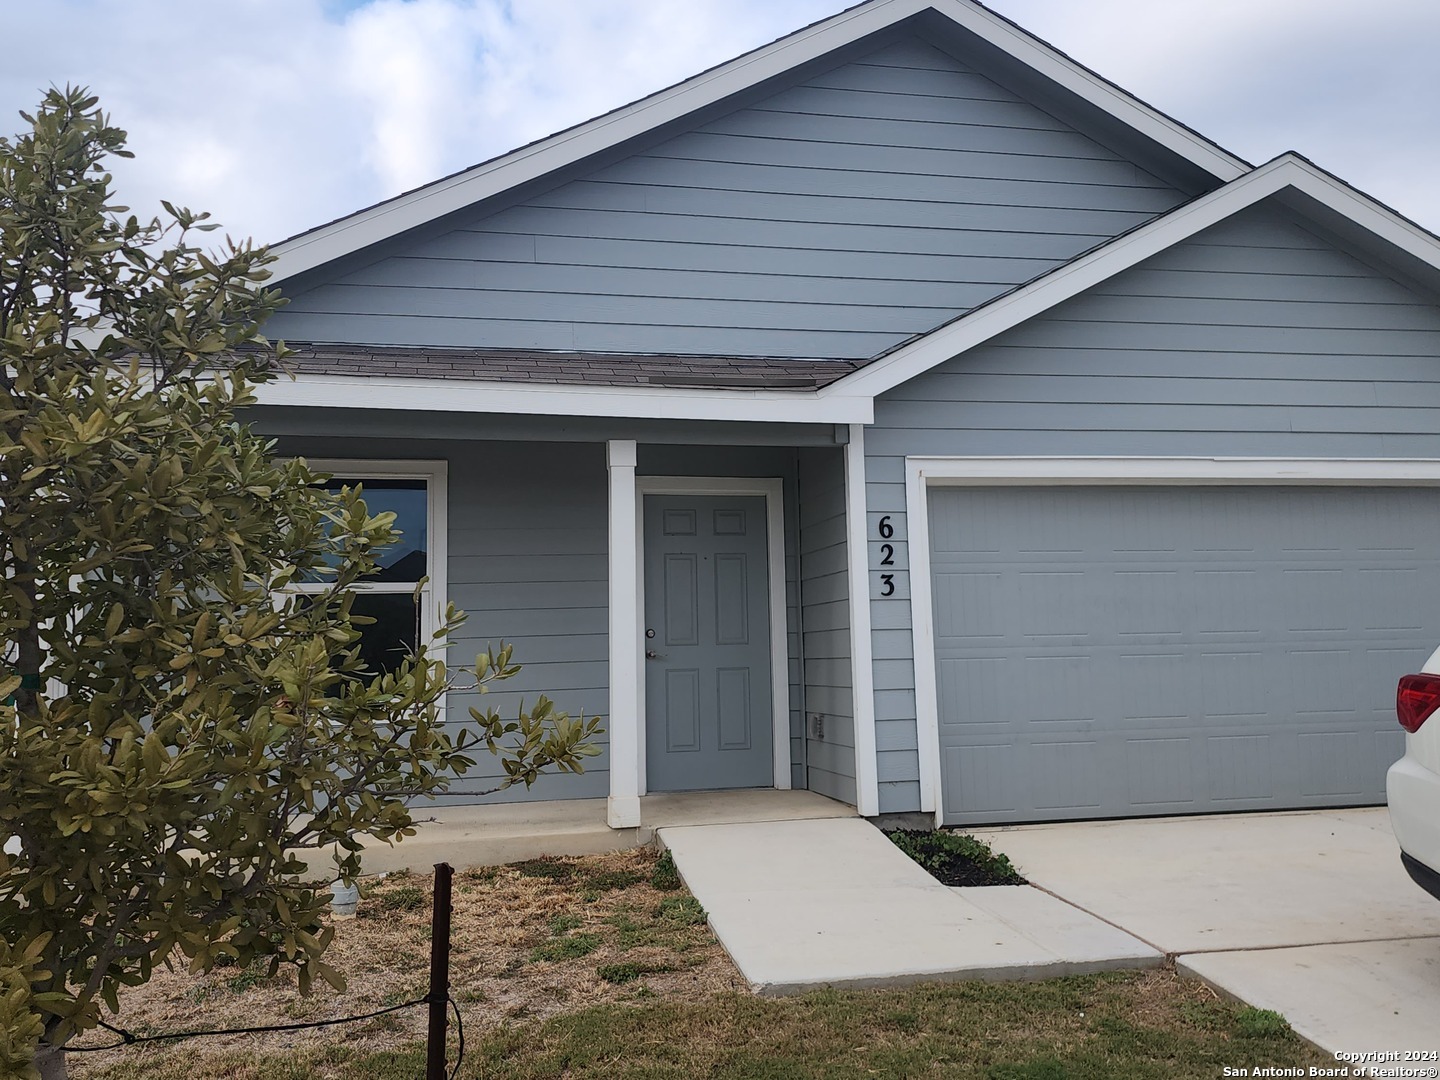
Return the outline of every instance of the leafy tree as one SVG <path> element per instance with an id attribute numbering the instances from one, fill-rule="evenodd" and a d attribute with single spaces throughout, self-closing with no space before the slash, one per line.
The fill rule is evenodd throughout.
<path id="1" fill-rule="evenodd" d="M 360 837 L 394 841 L 414 832 L 407 799 L 441 792 L 479 744 L 504 757 L 506 784 L 532 782 L 544 767 L 580 772 L 598 722 L 565 716 L 544 699 L 508 723 L 489 710 L 452 736 L 437 708 L 454 679 L 429 641 L 387 673 L 368 671 L 360 661 L 351 587 L 375 570 L 377 553 L 394 541 L 393 514 L 368 515 L 360 489 L 326 492 L 304 461 L 276 459 L 273 444 L 240 422 L 254 385 L 276 378 L 284 352 L 258 335 L 280 297 L 263 287 L 269 255 L 245 242 L 208 252 L 194 240 L 208 217 L 165 204 L 165 216 L 144 222 L 112 203 L 106 158 L 126 155 L 123 137 L 84 90 L 50 91 L 22 134 L 0 145 L 0 699 L 0 855 L 0 1069 L 63 1076 L 65 1042 L 117 1005 L 119 988 L 141 983 L 178 952 L 198 972 L 220 963 L 294 965 L 301 988 L 340 977 L 321 959 L 334 931 L 321 919 L 328 895 L 301 882 L 303 848 L 334 848 L 338 877 L 349 883 L 360 873 Z M 466 681 L 480 689 L 517 671 L 507 648 L 478 658 Z M 463 618 L 450 606 L 439 639 Z"/>

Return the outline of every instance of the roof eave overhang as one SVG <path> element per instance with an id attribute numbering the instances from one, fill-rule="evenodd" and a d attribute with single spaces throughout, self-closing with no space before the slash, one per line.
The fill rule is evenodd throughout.
<path id="1" fill-rule="evenodd" d="M 738 390 L 516 383 L 476 380 L 301 374 L 292 379 L 283 377 L 255 388 L 256 403 L 268 406 L 364 409 L 425 412 L 757 422 L 764 423 L 870 424 L 873 420 L 873 399 L 842 394 L 822 396 L 817 391 Z"/>
<path id="2" fill-rule="evenodd" d="M 475 204 L 638 137 L 926 11 L 934 11 L 1044 75 L 1062 87 L 1223 182 L 1232 180 L 1250 168 L 1246 163 L 1110 83 L 993 12 L 967 0 L 870 0 L 647 98 L 477 166 L 273 246 L 272 284 L 276 284 Z"/>

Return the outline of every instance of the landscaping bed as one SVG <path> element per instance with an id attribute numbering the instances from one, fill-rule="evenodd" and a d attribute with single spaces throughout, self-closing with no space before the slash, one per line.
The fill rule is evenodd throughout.
<path id="1" fill-rule="evenodd" d="M 942 831 L 910 830 L 892 830 L 885 833 L 897 846 L 945 886 L 1025 885 L 1026 881 L 1013 866 L 1007 856 L 994 852 L 988 844 L 966 834 Z"/>

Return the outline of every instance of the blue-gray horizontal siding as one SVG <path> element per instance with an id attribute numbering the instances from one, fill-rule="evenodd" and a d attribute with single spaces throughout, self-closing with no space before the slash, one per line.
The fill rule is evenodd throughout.
<path id="1" fill-rule="evenodd" d="M 469 722 L 469 707 L 494 708 L 509 719 L 543 693 L 571 715 L 600 715 L 608 728 L 608 489 L 603 446 L 592 444 L 483 444 L 413 439 L 291 437 L 281 440 L 280 451 L 320 458 L 440 459 L 448 462 L 448 597 L 469 616 L 450 644 L 447 660 L 457 672 L 473 665 L 475 656 L 504 641 L 514 646 L 513 659 L 522 669 L 514 678 L 493 684 L 487 695 L 455 690 L 447 699 L 447 723 L 456 729 Z M 600 737 L 601 756 L 587 760 L 583 775 L 546 774 L 532 788 L 514 787 L 485 801 L 603 797 L 609 793 L 608 736 Z M 498 759 L 480 749 L 475 768 L 454 783 L 444 802 L 472 802 L 503 779 Z"/>
<path id="2" fill-rule="evenodd" d="M 800 589 L 803 627 L 804 695 L 806 718 L 822 717 L 823 736 L 818 738 L 812 718 L 805 728 L 806 787 L 852 805 L 856 802 L 853 682 L 851 663 L 843 451 L 806 449 L 799 451 L 799 489 Z"/>
<path id="3" fill-rule="evenodd" d="M 542 692 L 571 714 L 600 715 L 608 728 L 608 485 L 603 446 L 590 443 L 495 443 L 423 438 L 427 417 L 376 414 L 369 437 L 282 434 L 320 425 L 330 410 L 265 410 L 259 427 L 281 433 L 280 451 L 315 458 L 439 459 L 448 462 L 448 569 L 450 597 L 469 617 L 452 642 L 448 658 L 461 671 L 480 653 L 503 640 L 512 644 L 521 673 L 483 696 L 453 692 L 447 702 L 447 722 L 465 724 L 470 706 L 494 707 L 508 718 Z M 787 507 L 785 545 L 789 706 L 793 783 L 803 788 L 803 689 L 800 663 L 799 520 L 795 449 L 769 446 L 697 447 L 640 443 L 639 475 L 756 477 L 781 478 Z M 603 797 L 608 794 L 608 734 L 600 738 L 601 756 L 588 760 L 583 776 L 547 774 L 531 789 L 511 788 L 484 801 Z M 455 783 L 442 803 L 476 802 L 477 793 L 496 786 L 502 777 L 497 760 L 481 750 L 476 768 Z"/>
<path id="4" fill-rule="evenodd" d="M 865 357 L 929 328 L 1182 201 L 1185 195 L 958 60 L 916 39 L 904 39 L 604 166 L 506 208 L 482 207 L 448 232 L 394 247 L 380 261 L 308 284 L 272 322 L 270 333 L 294 340 L 718 354 Z"/>
<path id="5" fill-rule="evenodd" d="M 1222 456 L 1440 458 L 1440 308 L 1270 207 L 1254 207 L 1029 322 L 887 393 L 877 400 L 876 423 L 866 434 L 868 511 L 891 516 L 902 555 L 908 548 L 904 480 L 905 455 Z M 882 811 L 918 809 L 913 663 L 901 653 L 911 625 L 908 601 L 874 599 L 872 603 Z"/>

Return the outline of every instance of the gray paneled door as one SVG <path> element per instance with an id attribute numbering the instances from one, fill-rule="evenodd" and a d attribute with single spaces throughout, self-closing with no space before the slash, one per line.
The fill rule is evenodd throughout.
<path id="1" fill-rule="evenodd" d="M 1385 769 L 1404 749 L 1393 711 L 1395 679 L 1418 668 L 1440 639 L 1440 492 L 1419 488 L 1209 487 L 938 488 L 930 491 L 932 567 L 944 817 L 950 823 L 1050 820 L 1383 803 Z"/>
<path id="2" fill-rule="evenodd" d="M 773 764 L 769 595 L 765 500 L 761 497 L 652 495 L 644 498 L 646 669 L 646 736 L 647 788 L 652 792 L 774 786 Z"/>

